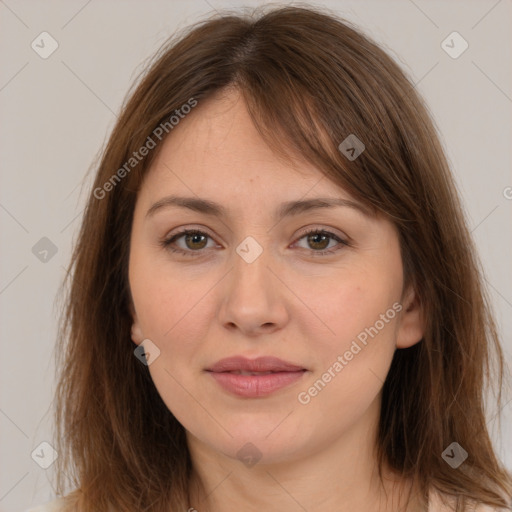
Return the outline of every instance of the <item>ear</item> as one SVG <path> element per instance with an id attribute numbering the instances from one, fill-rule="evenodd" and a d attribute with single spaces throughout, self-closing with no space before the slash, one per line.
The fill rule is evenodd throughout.
<path id="1" fill-rule="evenodd" d="M 130 310 L 133 321 L 132 323 L 131 334 L 132 341 L 137 345 L 140 345 L 145 338 L 144 338 L 140 324 L 136 313 L 132 302 L 130 305 Z"/>
<path id="2" fill-rule="evenodd" d="M 403 308 L 399 322 L 400 322 L 397 333 L 396 344 L 396 348 L 408 348 L 419 342 L 423 337 L 425 331 L 424 312 L 419 298 L 411 285 L 405 295 L 405 299 L 403 302 Z"/>

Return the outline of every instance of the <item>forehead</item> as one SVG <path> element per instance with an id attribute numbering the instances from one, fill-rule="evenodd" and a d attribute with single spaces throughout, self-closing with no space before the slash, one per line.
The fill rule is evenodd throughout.
<path id="1" fill-rule="evenodd" d="M 349 198 L 348 194 L 326 178 L 321 171 L 297 155 L 286 161 L 274 153 L 261 136 L 253 123 L 241 94 L 236 91 L 223 91 L 199 103 L 192 112 L 182 119 L 165 140 L 144 181 L 140 195 L 155 197 L 166 193 L 183 193 L 205 197 L 216 197 L 218 201 L 233 202 L 237 197 L 244 202 L 265 198 L 298 199 L 314 189 L 315 195 L 332 195 Z"/>

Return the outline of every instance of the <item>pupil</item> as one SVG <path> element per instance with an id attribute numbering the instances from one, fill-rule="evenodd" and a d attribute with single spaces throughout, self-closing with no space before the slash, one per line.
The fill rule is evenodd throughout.
<path id="1" fill-rule="evenodd" d="M 326 235 L 320 234 L 316 233 L 318 234 L 310 235 L 310 242 L 312 238 L 313 239 L 323 238 L 324 240 L 323 239 L 324 243 L 327 239 L 327 243 L 328 241 Z M 313 244 L 318 243 L 322 243 L 315 240 L 313 240 Z M 324 249 L 326 247 L 325 244 L 320 248 Z"/>
<path id="2" fill-rule="evenodd" d="M 198 238 L 200 239 L 202 237 L 203 239 L 204 237 L 204 235 L 198 234 L 191 234 L 190 236 L 189 234 L 187 238 L 188 240 L 192 239 L 192 244 L 200 243 L 200 240 L 199 241 Z"/>

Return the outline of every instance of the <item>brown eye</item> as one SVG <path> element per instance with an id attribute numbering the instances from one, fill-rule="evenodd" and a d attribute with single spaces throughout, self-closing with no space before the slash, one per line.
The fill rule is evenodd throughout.
<path id="1" fill-rule="evenodd" d="M 183 236 L 188 248 L 193 249 L 201 249 L 206 246 L 206 242 L 207 236 L 199 233 L 189 233 Z"/>
<path id="2" fill-rule="evenodd" d="M 198 230 L 184 230 L 163 241 L 160 244 L 165 248 L 173 252 L 191 256 L 198 256 L 204 253 L 207 248 L 208 239 L 214 240 L 206 233 Z M 349 243 L 343 240 L 333 233 L 325 230 L 313 229 L 303 234 L 298 241 L 306 239 L 307 247 L 303 247 L 308 250 L 314 255 L 326 255 L 334 253 L 341 248 L 336 246 L 349 246 Z M 181 247 L 177 242 L 182 239 Z"/>
<path id="3" fill-rule="evenodd" d="M 332 242 L 338 242 L 337 246 L 348 246 L 349 244 L 330 231 L 314 229 L 303 234 L 299 240 L 305 239 L 308 246 L 303 248 L 309 249 L 311 253 L 326 254 L 333 253 L 340 249 L 340 247 L 332 249 L 337 245 L 328 245 Z"/>
<path id="4" fill-rule="evenodd" d="M 200 253 L 204 252 L 203 249 L 207 248 L 207 240 L 211 237 L 206 233 L 196 230 L 183 230 L 170 238 L 162 241 L 162 246 L 174 252 L 191 256 L 199 255 Z M 177 245 L 177 241 L 181 239 L 185 242 L 181 246 Z"/>
<path id="5" fill-rule="evenodd" d="M 308 240 L 308 242 L 312 248 L 321 250 L 325 250 L 328 246 L 330 242 L 330 237 L 327 235 L 326 235 L 318 233 L 310 235 L 307 236 Z"/>

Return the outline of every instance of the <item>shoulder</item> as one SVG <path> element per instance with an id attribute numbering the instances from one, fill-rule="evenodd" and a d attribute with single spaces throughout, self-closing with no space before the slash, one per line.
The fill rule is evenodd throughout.
<path id="1" fill-rule="evenodd" d="M 40 505 L 29 509 L 24 512 L 59 512 L 62 510 L 64 501 L 61 497 L 45 504 Z"/>

